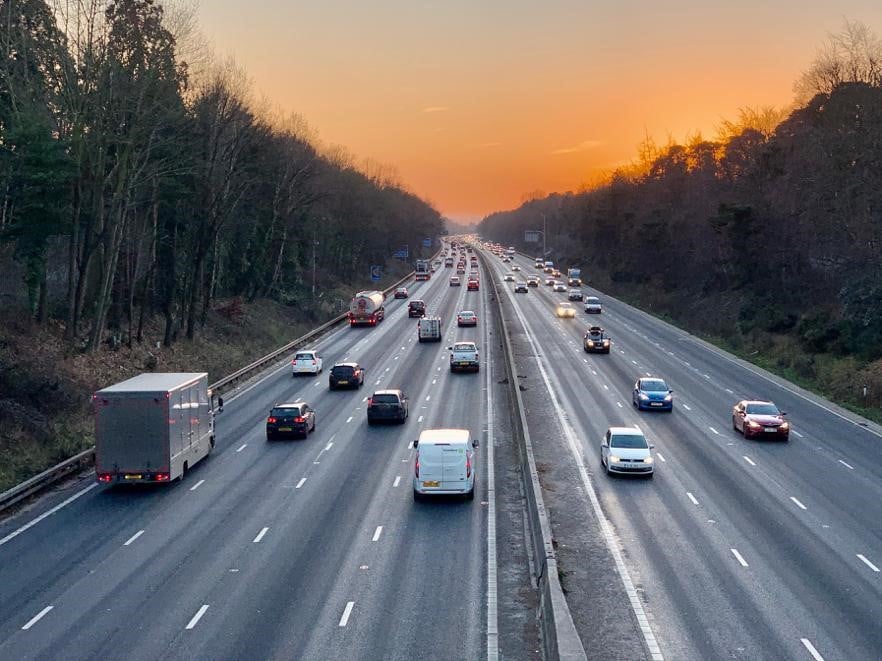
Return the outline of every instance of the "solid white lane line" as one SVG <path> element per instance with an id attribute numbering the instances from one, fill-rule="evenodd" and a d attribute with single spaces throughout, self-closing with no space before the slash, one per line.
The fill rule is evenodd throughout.
<path id="1" fill-rule="evenodd" d="M 37 524 L 46 518 L 87 493 L 93 489 L 99 486 L 97 482 L 88 486 L 36 518 L 0 539 L 0 546 L 1 546 Z"/>
<path id="2" fill-rule="evenodd" d="M 399 474 L 395 479 L 393 483 L 393 488 L 395 488 L 399 486 L 401 480 L 401 476 Z"/>
<path id="3" fill-rule="evenodd" d="M 135 541 L 142 535 L 144 534 L 145 530 L 142 529 L 130 537 L 124 544 L 124 546 L 128 546 L 130 545 Z"/>
<path id="4" fill-rule="evenodd" d="M 237 454 L 246 448 L 248 444 L 247 443 L 243 443 L 236 451 Z"/>
<path id="5" fill-rule="evenodd" d="M 719 432 L 713 427 L 709 427 L 710 430 L 713 434 L 718 435 L 719 435 Z"/>
<path id="6" fill-rule="evenodd" d="M 748 567 L 749 565 L 748 564 L 741 555 L 736 548 L 731 548 L 730 550 L 738 561 L 743 567 Z"/>
<path id="7" fill-rule="evenodd" d="M 663 462 L 666 463 L 666 460 L 662 454 L 658 452 L 656 452 L 656 456 Z"/>
<path id="8" fill-rule="evenodd" d="M 383 527 L 383 526 L 377 526 L 377 527 L 373 536 L 372 541 L 374 542 L 378 541 L 382 533 Z"/>
<path id="9" fill-rule="evenodd" d="M 350 423 L 353 419 L 353 416 L 349 416 L 346 421 L 346 423 Z"/>
<path id="10" fill-rule="evenodd" d="M 306 481 L 308 479 L 305 477 L 300 479 L 295 487 L 295 489 L 300 489 Z"/>
<path id="11" fill-rule="evenodd" d="M 792 501 L 801 509 L 803 510 L 807 510 L 807 507 L 803 504 L 796 498 L 791 496 L 790 499 Z"/>
<path id="12" fill-rule="evenodd" d="M 194 491 L 206 481 L 203 479 L 201 480 L 200 480 L 188 490 L 193 491 Z"/>
<path id="13" fill-rule="evenodd" d="M 841 459 L 837 461 L 842 464 L 851 470 L 854 470 L 854 467 L 849 464 Z"/>
<path id="14" fill-rule="evenodd" d="M 749 457 L 745 455 L 743 457 L 745 461 L 746 461 L 752 466 L 756 466 L 756 463 Z"/>
<path id="15" fill-rule="evenodd" d="M 259 543 L 263 538 L 268 531 L 268 527 L 265 527 L 261 529 L 261 530 L 253 540 L 253 543 Z"/>
<path id="16" fill-rule="evenodd" d="M 880 571 L 879 567 L 878 567 L 869 560 L 862 554 L 856 554 L 859 559 L 864 563 L 873 571 L 878 573 Z"/>
<path id="17" fill-rule="evenodd" d="M 50 605 L 43 609 L 23 626 L 21 630 L 28 630 L 49 612 L 55 607 Z"/>
<path id="18" fill-rule="evenodd" d="M 698 505 L 699 504 L 697 499 L 695 498 L 691 492 L 687 492 L 687 497 L 691 500 L 694 505 Z"/>
<path id="19" fill-rule="evenodd" d="M 623 407 L 622 403 L 617 401 L 617 404 L 619 408 L 623 408 Z"/>
<path id="20" fill-rule="evenodd" d="M 681 404 L 683 408 L 684 408 L 689 411 L 693 410 L 689 406 L 685 404 Z"/>
<path id="21" fill-rule="evenodd" d="M 487 418 L 486 440 L 487 464 L 487 501 L 488 505 L 487 528 L 487 586 L 486 601 L 487 661 L 498 661 L 499 655 L 497 563 L 497 542 L 496 523 L 494 434 L 495 426 L 495 414 L 491 392 L 491 370 L 489 365 L 485 372 L 486 412 Z M 489 326 L 484 326 L 485 345 L 489 346 Z"/>
<path id="22" fill-rule="evenodd" d="M 824 661 L 824 657 L 818 652 L 809 639 L 805 638 L 801 638 L 800 640 L 804 646 L 808 651 L 811 655 L 815 661 Z"/>
<path id="23" fill-rule="evenodd" d="M 795 430 L 791 429 L 791 432 L 795 435 L 800 438 L 802 438 L 805 436 L 799 432 Z"/>
<path id="24" fill-rule="evenodd" d="M 423 421 L 424 417 L 425 416 L 420 415 L 418 418 L 418 423 L 421 423 Z"/>
<path id="25" fill-rule="evenodd" d="M 355 603 L 354 601 L 349 601 L 346 606 L 344 610 L 343 614 L 339 622 L 339 627 L 345 627 L 347 624 Z"/>
<path id="26" fill-rule="evenodd" d="M 210 606 L 204 603 L 199 609 L 190 621 L 186 626 L 186 630 L 192 630 L 197 624 Z"/>

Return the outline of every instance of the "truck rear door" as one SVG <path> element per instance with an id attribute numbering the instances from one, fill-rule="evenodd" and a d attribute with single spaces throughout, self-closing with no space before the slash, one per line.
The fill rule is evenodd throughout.
<path id="1" fill-rule="evenodd" d="M 96 416 L 96 468 L 101 471 L 117 471 L 133 475 L 132 479 L 141 479 L 134 476 L 146 471 L 169 470 L 170 446 L 169 434 L 179 434 L 179 416 L 169 417 L 169 400 L 164 397 L 160 399 L 152 397 L 135 398 L 129 397 L 105 398 L 97 403 Z"/>

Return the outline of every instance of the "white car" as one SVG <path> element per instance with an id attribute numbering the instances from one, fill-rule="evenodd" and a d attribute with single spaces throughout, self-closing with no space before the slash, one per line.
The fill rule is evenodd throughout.
<path id="1" fill-rule="evenodd" d="M 447 347 L 450 352 L 450 371 L 452 372 L 468 370 L 479 371 L 479 354 L 477 346 L 475 342 L 467 341 L 457 342 L 451 347 Z"/>
<path id="2" fill-rule="evenodd" d="M 601 463 L 607 474 L 642 474 L 652 479 L 654 472 L 654 458 L 651 453 L 655 446 L 648 443 L 642 432 L 635 427 L 609 427 L 601 443 Z"/>
<path id="3" fill-rule="evenodd" d="M 576 310 L 570 303 L 566 302 L 561 302 L 556 305 L 555 313 L 558 318 L 575 318 L 576 314 Z"/>
<path id="4" fill-rule="evenodd" d="M 513 274 L 509 273 L 504 276 L 504 281 L 509 282 L 514 282 L 515 278 Z"/>
<path id="5" fill-rule="evenodd" d="M 554 285 L 553 286 L 553 291 L 556 292 L 563 292 L 563 293 L 567 292 L 567 288 L 565 284 L 561 281 L 555 281 Z"/>
<path id="6" fill-rule="evenodd" d="M 516 272 L 518 272 L 522 269 L 518 266 L 516 265 L 512 267 L 512 270 Z"/>
<path id="7" fill-rule="evenodd" d="M 321 356 L 315 351 L 301 351 L 296 354 L 292 361 L 292 376 L 296 376 L 299 374 L 319 374 L 323 368 L 323 361 Z"/>
<path id="8" fill-rule="evenodd" d="M 415 451 L 414 470 L 412 483 L 414 500 L 420 500 L 423 496 L 432 494 L 463 495 L 469 500 L 474 499 L 477 450 L 479 444 L 477 439 L 472 440 L 470 431 L 465 429 L 427 429 L 422 431 L 419 438 L 413 445 Z"/>
<path id="9" fill-rule="evenodd" d="M 457 276 L 452 276 L 449 281 L 449 285 L 452 286 L 461 286 L 461 281 L 459 277 Z"/>
<path id="10" fill-rule="evenodd" d="M 477 315 L 474 311 L 468 310 L 461 310 L 457 315 L 457 326 L 461 327 L 464 326 L 476 326 L 478 321 Z"/>
<path id="11" fill-rule="evenodd" d="M 602 306 L 600 300 L 596 297 L 590 296 L 585 298 L 584 307 L 584 311 L 587 313 L 594 313 L 598 314 L 602 313 Z"/>

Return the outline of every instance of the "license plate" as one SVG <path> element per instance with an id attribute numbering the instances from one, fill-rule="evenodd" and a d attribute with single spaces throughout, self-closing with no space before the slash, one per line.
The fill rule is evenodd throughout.
<path id="1" fill-rule="evenodd" d="M 123 479 L 130 480 L 139 480 L 143 478 L 142 474 L 125 474 Z"/>
<path id="2" fill-rule="evenodd" d="M 765 427 L 764 430 L 764 432 L 771 433 L 777 432 L 779 430 L 775 427 Z"/>
<path id="3" fill-rule="evenodd" d="M 661 406 L 664 405 L 660 402 L 651 402 L 651 406 Z"/>
<path id="4" fill-rule="evenodd" d="M 468 366 L 470 363 L 467 361 L 459 361 L 457 364 L 460 366 Z"/>
<path id="5" fill-rule="evenodd" d="M 423 481 L 422 483 L 423 487 L 439 487 L 440 484 L 439 481 Z"/>
<path id="6" fill-rule="evenodd" d="M 339 385 L 348 385 L 349 382 L 346 380 L 341 380 L 336 383 Z"/>
<path id="7" fill-rule="evenodd" d="M 293 428 L 289 427 L 280 427 L 278 430 L 278 431 L 283 432 L 291 432 Z"/>

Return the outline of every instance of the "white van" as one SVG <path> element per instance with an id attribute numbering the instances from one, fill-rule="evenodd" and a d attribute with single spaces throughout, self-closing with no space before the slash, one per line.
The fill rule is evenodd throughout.
<path id="1" fill-rule="evenodd" d="M 463 495 L 469 500 L 474 499 L 476 465 L 478 441 L 472 439 L 468 429 L 428 429 L 421 432 L 419 439 L 414 444 L 416 455 L 414 465 L 413 488 L 414 500 L 419 500 L 426 494 Z"/>
<path id="2" fill-rule="evenodd" d="M 422 342 L 441 341 L 442 337 L 442 320 L 438 317 L 423 317 L 418 322 L 418 341 Z"/>

